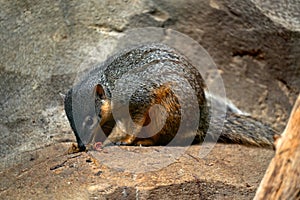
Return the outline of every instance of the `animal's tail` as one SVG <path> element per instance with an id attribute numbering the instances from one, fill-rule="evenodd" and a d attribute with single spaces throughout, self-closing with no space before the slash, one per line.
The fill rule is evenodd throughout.
<path id="1" fill-rule="evenodd" d="M 221 135 L 219 138 L 220 142 L 241 144 L 251 146 L 264 147 L 269 148 L 273 148 L 274 135 L 279 134 L 268 125 L 250 116 L 232 113 L 228 112 L 226 117 Z"/>
<path id="2" fill-rule="evenodd" d="M 278 135 L 278 133 L 268 125 L 253 117 L 252 117 L 247 113 L 243 112 L 236 107 L 232 102 L 227 99 L 223 99 L 210 94 L 206 93 L 206 97 L 212 101 L 215 101 L 217 109 L 223 105 L 227 111 L 225 117 L 218 116 L 216 120 L 217 123 L 212 122 L 213 127 L 208 133 L 209 137 L 216 138 L 219 136 L 218 140 L 219 142 L 240 144 L 249 146 L 253 146 L 269 148 L 273 148 L 274 138 L 275 135 Z M 220 124 L 218 120 L 224 120 L 223 127 L 219 126 L 213 126 L 216 124 Z M 222 129 L 221 135 L 215 135 L 215 133 L 220 133 L 221 127 Z"/>

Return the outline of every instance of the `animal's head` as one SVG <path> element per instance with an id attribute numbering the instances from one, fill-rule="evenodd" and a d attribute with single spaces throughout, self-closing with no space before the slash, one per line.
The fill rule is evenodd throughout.
<path id="1" fill-rule="evenodd" d="M 99 84 L 95 86 L 90 87 L 86 85 L 80 85 L 73 88 L 68 91 L 64 99 L 65 111 L 71 127 L 76 137 L 77 142 L 80 150 L 85 150 L 87 145 L 93 142 L 105 139 L 105 136 L 100 125 L 103 118 L 107 117 L 107 113 L 109 110 L 109 103 L 104 91 L 103 87 Z"/>

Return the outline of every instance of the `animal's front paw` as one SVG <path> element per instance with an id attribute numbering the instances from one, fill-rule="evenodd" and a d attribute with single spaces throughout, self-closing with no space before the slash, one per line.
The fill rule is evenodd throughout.
<path id="1" fill-rule="evenodd" d="M 135 144 L 138 146 L 151 146 L 155 145 L 155 142 L 151 139 L 149 139 L 145 138 L 147 139 L 142 139 L 137 141 Z"/>
<path id="2" fill-rule="evenodd" d="M 125 141 L 112 142 L 110 141 L 104 141 L 104 142 L 101 146 L 102 148 L 110 146 L 122 146 L 131 145 Z"/>
<path id="3" fill-rule="evenodd" d="M 121 141 L 114 144 L 117 144 L 115 145 L 122 146 L 126 146 L 131 144 L 126 141 Z"/>

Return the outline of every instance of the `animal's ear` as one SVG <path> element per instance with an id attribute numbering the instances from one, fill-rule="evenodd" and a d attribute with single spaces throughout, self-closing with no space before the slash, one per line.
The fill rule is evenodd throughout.
<path id="1" fill-rule="evenodd" d="M 95 87 L 95 90 L 96 96 L 100 98 L 101 99 L 105 99 L 106 97 L 105 92 L 101 84 L 97 84 Z"/>

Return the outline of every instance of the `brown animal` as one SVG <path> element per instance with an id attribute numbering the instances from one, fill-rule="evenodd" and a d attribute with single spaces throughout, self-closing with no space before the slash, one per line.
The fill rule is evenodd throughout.
<path id="1" fill-rule="evenodd" d="M 154 145 L 186 145 L 202 142 L 206 136 L 213 140 L 217 138 L 221 142 L 264 147 L 272 147 L 275 132 L 267 125 L 251 117 L 244 114 L 228 101 L 217 96 L 208 93 L 201 75 L 189 60 L 170 47 L 159 44 L 148 44 L 124 51 L 110 58 L 104 63 L 91 70 L 79 83 L 69 90 L 64 100 L 66 113 L 77 140 L 79 149 L 84 150 L 86 146 L 100 142 L 105 146 L 116 144 L 149 146 Z M 220 136 L 220 127 L 216 125 L 223 119 L 221 116 L 211 123 L 211 129 L 208 133 L 211 117 L 210 104 L 207 98 L 224 105 L 227 109 L 223 130 Z"/>

